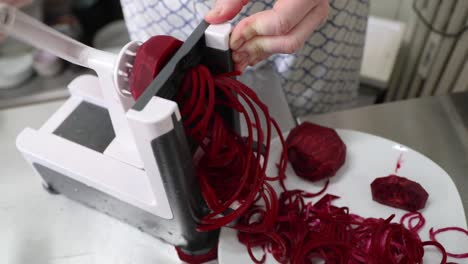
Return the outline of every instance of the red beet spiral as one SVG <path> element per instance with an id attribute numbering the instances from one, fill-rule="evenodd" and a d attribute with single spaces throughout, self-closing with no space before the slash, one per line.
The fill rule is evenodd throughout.
<path id="1" fill-rule="evenodd" d="M 314 259 L 321 259 L 329 263 L 355 264 L 362 263 L 421 263 L 425 246 L 436 246 L 442 254 L 442 263 L 446 263 L 447 255 L 444 248 L 435 239 L 436 234 L 446 230 L 439 230 L 431 233 L 432 241 L 421 242 L 417 233 L 426 222 L 420 213 L 411 213 L 403 216 L 400 223 L 392 223 L 393 216 L 386 219 L 366 218 L 351 214 L 348 208 L 333 206 L 332 201 L 340 197 L 329 194 L 324 195 L 319 201 L 312 203 L 309 199 L 323 194 L 328 186 L 328 181 L 319 193 L 310 193 L 300 190 L 288 190 L 284 184 L 286 167 L 289 160 L 298 176 L 314 181 L 334 176 L 346 159 L 346 147 L 335 130 L 306 122 L 293 129 L 285 142 L 276 121 L 270 117 L 268 109 L 251 89 L 231 77 L 237 73 L 213 76 L 205 66 L 200 65 L 187 72 L 177 96 L 185 130 L 188 137 L 199 146 L 193 158 L 200 188 L 211 212 L 202 218 L 198 229 L 202 232 L 228 226 L 237 230 L 239 241 L 247 246 L 247 251 L 255 263 L 264 263 L 266 256 L 256 260 L 252 252 L 252 247 L 260 247 L 281 263 L 312 263 Z M 162 67 L 170 54 L 180 46 L 179 42 L 169 38 L 154 38 L 137 53 L 135 76 L 131 80 L 133 97 L 138 97 Z M 230 108 L 244 117 L 249 134 L 244 138 L 227 125 L 217 110 L 219 106 Z M 277 176 L 267 176 L 266 172 L 270 151 L 272 129 L 278 133 L 283 151 L 277 165 L 278 171 Z M 180 258 L 190 263 L 200 263 L 216 258 L 216 248 L 205 256 L 192 256 L 178 250 Z M 166 53 L 158 55 L 153 47 L 158 40 L 167 44 L 164 49 Z M 279 197 L 271 185 L 278 180 L 283 190 Z M 267 120 L 266 127 L 261 126 L 261 119 Z M 144 60 L 146 56 L 150 57 L 155 54 L 153 60 Z M 457 257 L 465 257 L 464 253 L 459 255 L 451 254 Z"/>
<path id="2" fill-rule="evenodd" d="M 301 177 L 311 181 L 317 181 L 334 176 L 339 169 L 344 163 L 346 159 L 346 146 L 335 130 L 307 122 L 304 122 L 292 130 L 288 136 L 286 141 L 289 160 L 296 174 Z"/>

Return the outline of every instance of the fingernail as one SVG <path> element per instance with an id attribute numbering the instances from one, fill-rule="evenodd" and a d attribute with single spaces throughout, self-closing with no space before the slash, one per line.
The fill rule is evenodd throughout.
<path id="1" fill-rule="evenodd" d="M 220 7 L 216 7 L 214 8 L 208 12 L 206 16 L 209 17 L 215 17 L 220 16 L 222 12 L 222 8 Z"/>

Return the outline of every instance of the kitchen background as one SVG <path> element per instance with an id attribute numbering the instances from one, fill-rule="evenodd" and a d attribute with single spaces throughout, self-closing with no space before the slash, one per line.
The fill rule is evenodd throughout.
<path id="1" fill-rule="evenodd" d="M 359 106 L 424 96 L 437 95 L 468 90 L 468 34 L 466 30 L 468 19 L 468 0 L 371 0 L 371 7 L 365 51 L 361 74 L 361 85 L 360 98 L 355 106 Z M 69 94 L 65 87 L 74 77 L 85 72 L 82 68 L 70 65 L 44 52 L 34 50 L 9 38 L 5 43 L 0 44 L 0 109 L 34 103 L 66 98 Z M 27 7 L 25 11 L 53 26 L 62 32 L 100 49 L 117 50 L 129 40 L 122 18 L 119 0 L 36 0 L 32 6 Z"/>

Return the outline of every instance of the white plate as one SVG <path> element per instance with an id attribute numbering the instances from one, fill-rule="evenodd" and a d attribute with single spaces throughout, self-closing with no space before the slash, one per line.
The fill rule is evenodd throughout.
<path id="1" fill-rule="evenodd" d="M 402 161 L 398 174 L 418 182 L 428 191 L 429 197 L 425 207 L 421 212 L 426 219 L 426 224 L 420 232 L 420 236 L 423 241 L 430 239 L 428 234 L 430 227 L 439 228 L 451 226 L 467 227 L 465 215 L 461 199 L 455 185 L 447 173 L 430 159 L 411 149 L 386 139 L 365 133 L 347 130 L 336 130 L 347 146 L 347 154 L 346 161 L 335 177 L 331 178 L 327 193 L 331 193 L 342 197 L 333 203 L 339 206 L 348 206 L 351 212 L 367 217 L 378 217 L 385 218 L 395 213 L 398 221 L 405 211 L 382 205 L 372 200 L 370 185 L 375 178 L 394 174 L 397 162 L 400 156 Z M 218 255 L 219 264 L 226 264 L 253 263 L 250 258 L 244 245 L 240 244 L 237 239 L 236 232 L 230 229 L 225 228 L 221 231 Z M 468 252 L 468 237 L 456 233 L 450 232 L 437 237 L 450 252 Z M 325 182 L 311 183 L 297 177 L 290 166 L 288 165 L 286 186 L 290 189 L 301 189 L 313 192 L 319 191 Z M 271 160 L 267 171 L 269 175 L 275 175 L 275 168 L 274 163 L 278 161 L 281 149 L 279 141 L 275 140 L 272 144 Z M 438 263 L 434 261 L 440 259 L 440 255 L 434 248 L 426 247 L 424 259 L 426 263 Z M 277 263 L 272 256 L 267 256 L 267 263 Z M 468 260 L 461 260 L 451 259 L 458 263 L 468 263 Z M 259 255 L 262 251 L 256 250 Z"/>

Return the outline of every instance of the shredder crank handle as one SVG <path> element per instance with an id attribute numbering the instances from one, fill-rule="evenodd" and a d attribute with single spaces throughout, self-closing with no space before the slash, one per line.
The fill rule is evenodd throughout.
<path id="1" fill-rule="evenodd" d="M 28 15 L 16 8 L 10 5 L 0 3 L 0 31 L 24 42 L 36 48 L 46 51 L 72 63 L 89 68 L 94 69 L 93 63 L 90 59 L 90 57 L 101 57 L 105 60 L 108 60 L 108 54 L 85 45 L 51 28 L 34 18 Z"/>

